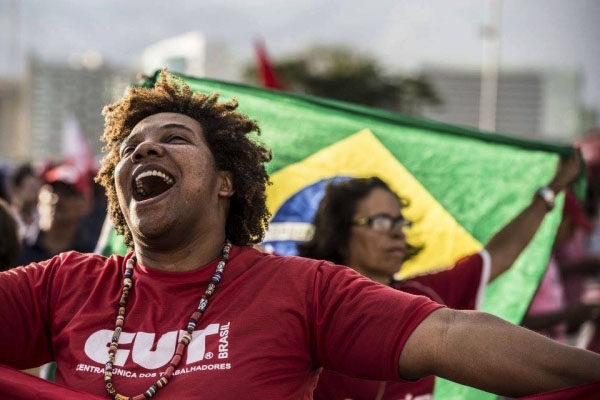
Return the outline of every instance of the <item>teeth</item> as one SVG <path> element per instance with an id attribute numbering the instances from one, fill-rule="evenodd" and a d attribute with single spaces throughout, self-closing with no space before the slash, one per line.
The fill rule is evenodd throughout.
<path id="1" fill-rule="evenodd" d="M 163 179 L 167 184 L 171 185 L 174 183 L 173 179 L 164 173 L 160 171 L 154 170 L 150 171 L 147 171 L 143 172 L 136 177 L 136 185 L 139 186 L 140 184 L 140 180 L 143 178 L 150 176 L 157 176 Z"/>
<path id="2" fill-rule="evenodd" d="M 174 180 L 163 172 L 155 170 L 145 171 L 138 175 L 135 179 L 136 186 L 136 190 L 140 195 L 144 196 L 148 194 L 144 189 L 142 179 L 149 176 L 155 176 L 159 177 L 165 181 L 168 185 L 172 185 L 174 182 Z"/>
<path id="3" fill-rule="evenodd" d="M 147 194 L 143 188 L 143 185 L 140 180 L 137 180 L 136 183 L 136 189 L 139 194 L 143 196 L 147 195 Z"/>

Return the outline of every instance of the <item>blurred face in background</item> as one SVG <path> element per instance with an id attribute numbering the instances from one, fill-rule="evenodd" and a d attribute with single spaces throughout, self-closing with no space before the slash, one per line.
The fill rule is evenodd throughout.
<path id="1" fill-rule="evenodd" d="M 38 209 L 40 216 L 40 229 L 46 231 L 52 228 L 74 226 L 76 226 L 85 213 L 86 209 L 86 202 L 85 197 L 76 190 L 73 186 L 63 182 L 55 182 L 52 184 L 47 184 L 41 187 L 38 199 Z"/>
<path id="2" fill-rule="evenodd" d="M 21 239 L 19 235 L 17 222 L 9 205 L 4 200 L 0 199 L 0 271 L 4 271 L 18 264 L 17 263 L 21 245 Z"/>
<path id="3" fill-rule="evenodd" d="M 404 258 L 407 244 L 404 231 L 406 224 L 401 212 L 401 205 L 397 197 L 388 191 L 380 188 L 375 188 L 367 196 L 357 203 L 357 207 L 354 217 L 348 249 L 348 256 L 347 265 L 373 280 L 385 282 L 388 277 L 399 271 Z"/>
<path id="4" fill-rule="evenodd" d="M 17 197 L 19 202 L 22 204 L 24 209 L 29 209 L 33 208 L 37 205 L 38 197 L 41 185 L 41 182 L 39 178 L 33 175 L 29 175 L 24 178 L 19 186 L 13 188 L 13 196 Z"/>

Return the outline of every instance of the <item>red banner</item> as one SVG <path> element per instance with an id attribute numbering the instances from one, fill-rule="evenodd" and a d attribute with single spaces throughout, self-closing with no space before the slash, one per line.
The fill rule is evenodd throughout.
<path id="1" fill-rule="evenodd" d="M 33 399 L 40 400 L 72 399 L 89 400 L 106 400 L 106 398 L 67 388 L 54 383 L 26 373 L 1 365 L 0 366 L 0 399 L 23 400 L 29 400 Z"/>
<path id="2" fill-rule="evenodd" d="M 520 398 L 520 400 L 565 400 L 600 399 L 600 382 L 581 385 L 565 388 L 530 396 Z"/>

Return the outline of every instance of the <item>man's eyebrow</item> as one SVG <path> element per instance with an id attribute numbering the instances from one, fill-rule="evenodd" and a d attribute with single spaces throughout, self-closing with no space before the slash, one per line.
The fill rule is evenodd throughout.
<path id="1" fill-rule="evenodd" d="M 162 130 L 169 129 L 183 129 L 191 132 L 194 133 L 194 131 L 190 127 L 185 124 L 176 122 L 167 122 L 165 123 L 154 127 L 150 126 L 144 126 L 137 130 L 133 129 L 129 136 L 135 136 L 140 133 L 142 133 L 147 130 L 150 129 Z"/>
<path id="2" fill-rule="evenodd" d="M 175 128 L 178 129 L 182 129 L 192 132 L 190 133 L 195 133 L 191 128 L 184 124 L 178 123 L 166 123 L 166 124 L 159 126 L 158 129 L 171 129 Z"/>
<path id="3" fill-rule="evenodd" d="M 192 133 L 195 133 L 191 128 L 184 124 L 173 122 L 169 123 L 167 123 L 163 125 L 158 126 L 157 129 L 183 129 L 188 131 Z M 146 129 L 148 129 L 149 128 L 145 127 L 141 129 L 136 131 L 132 131 L 129 135 L 122 140 L 121 145 L 121 146 L 136 136 L 141 133 Z"/>

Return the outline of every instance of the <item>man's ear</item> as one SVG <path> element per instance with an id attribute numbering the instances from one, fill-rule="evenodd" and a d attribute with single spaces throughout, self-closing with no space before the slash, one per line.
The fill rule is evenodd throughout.
<path id="1" fill-rule="evenodd" d="M 219 171 L 219 188 L 218 192 L 219 196 L 226 197 L 231 197 L 235 192 L 233 188 L 233 179 L 232 175 L 230 171 Z"/>

